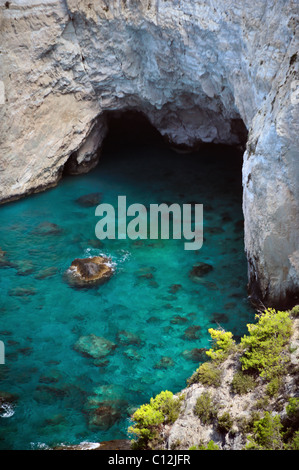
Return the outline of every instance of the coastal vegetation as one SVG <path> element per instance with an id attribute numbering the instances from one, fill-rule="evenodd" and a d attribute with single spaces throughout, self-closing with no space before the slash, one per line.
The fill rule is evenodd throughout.
<path id="1" fill-rule="evenodd" d="M 202 363 L 187 382 L 187 389 L 201 387 L 202 393 L 198 395 L 193 409 L 194 419 L 198 419 L 203 427 L 212 427 L 222 439 L 228 434 L 232 440 L 237 433 L 241 436 L 244 443 L 241 450 L 299 450 L 299 398 L 293 390 L 287 395 L 284 385 L 288 376 L 294 377 L 298 383 L 298 360 L 291 361 L 291 356 L 298 348 L 298 341 L 293 344 L 291 340 L 294 330 L 298 327 L 299 307 L 295 306 L 292 310 L 279 311 L 269 308 L 256 314 L 256 322 L 247 325 L 248 334 L 243 336 L 238 345 L 233 338 L 233 334 L 222 329 L 209 329 L 213 346 L 206 353 L 208 360 Z M 141 406 L 131 417 L 135 425 L 129 429 L 137 439 L 132 441 L 132 446 L 143 449 L 154 448 L 165 448 L 165 430 L 168 423 L 168 430 L 184 410 L 187 402 L 182 393 L 175 395 L 167 391 L 150 400 L 150 404 Z M 251 392 L 258 391 L 258 399 L 252 403 L 250 412 L 246 415 L 234 416 L 216 400 L 213 391 L 228 386 L 222 381 L 227 361 L 233 369 L 233 374 L 229 384 L 229 392 L 234 396 L 246 397 Z M 190 450 L 221 450 L 219 443 L 212 440 L 205 442 L 199 438 L 198 443 L 189 447 Z M 244 408 L 249 407 L 248 402 L 244 401 Z"/>
<path id="2" fill-rule="evenodd" d="M 129 427 L 129 432 L 133 433 L 138 439 L 132 443 L 132 448 L 135 449 L 154 448 L 161 439 L 159 439 L 159 428 L 162 424 L 175 422 L 179 415 L 181 406 L 182 396 L 178 398 L 174 396 L 172 392 L 168 391 L 163 391 L 154 398 L 151 398 L 150 403 L 143 405 L 133 414 L 133 419 L 136 425 Z"/>

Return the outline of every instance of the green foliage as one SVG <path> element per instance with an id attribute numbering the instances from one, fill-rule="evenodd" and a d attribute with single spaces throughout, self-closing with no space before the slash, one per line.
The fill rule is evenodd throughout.
<path id="1" fill-rule="evenodd" d="M 286 450 L 299 450 L 299 431 L 296 431 L 293 436 L 291 440 L 286 444 L 285 449 Z"/>
<path id="2" fill-rule="evenodd" d="M 217 427 L 218 431 L 225 434 L 229 432 L 231 429 L 233 425 L 233 421 L 228 412 L 225 412 L 224 414 L 218 417 L 218 422 Z"/>
<path id="3" fill-rule="evenodd" d="M 254 408 L 257 410 L 266 410 L 268 409 L 270 404 L 270 400 L 268 396 L 263 396 L 255 402 Z"/>
<path id="4" fill-rule="evenodd" d="M 242 357 L 240 359 L 243 370 L 251 370 L 256 371 L 265 379 L 270 380 L 274 377 L 282 374 L 285 365 L 288 358 L 283 350 L 288 341 L 292 331 L 292 322 L 290 318 L 289 312 L 277 312 L 273 309 L 266 309 L 263 314 L 255 316 L 259 319 L 258 324 L 251 324 L 247 325 L 249 334 L 241 339 L 241 344 L 244 350 Z"/>
<path id="5" fill-rule="evenodd" d="M 210 328 L 208 331 L 210 334 L 213 341 L 213 347 L 205 353 L 214 361 L 221 362 L 226 359 L 235 346 L 235 341 L 231 338 L 233 338 L 232 332 L 226 332 L 222 329 L 216 329 Z"/>
<path id="6" fill-rule="evenodd" d="M 282 381 L 280 377 L 273 377 L 267 386 L 266 390 L 266 394 L 270 397 L 274 397 L 277 396 L 282 383 Z"/>
<path id="7" fill-rule="evenodd" d="M 286 412 L 288 417 L 293 420 L 298 421 L 299 421 L 299 398 L 295 397 L 289 398 L 289 402 L 287 406 L 286 407 Z"/>
<path id="8" fill-rule="evenodd" d="M 196 404 L 194 408 L 194 412 L 200 419 L 203 424 L 210 424 L 217 415 L 217 410 L 214 404 L 210 393 L 208 392 L 203 392 L 197 399 Z"/>
<path id="9" fill-rule="evenodd" d="M 248 419 L 243 416 L 236 419 L 236 423 L 240 431 L 243 435 L 246 435 L 253 432 L 254 422 L 262 418 L 259 412 L 255 411 L 253 411 L 250 415 Z"/>
<path id="10" fill-rule="evenodd" d="M 232 378 L 231 386 L 234 393 L 241 395 L 243 395 L 253 390 L 257 385 L 257 384 L 253 376 L 242 371 L 237 371 L 234 375 L 233 380 Z"/>
<path id="11" fill-rule="evenodd" d="M 263 418 L 255 422 L 253 428 L 253 435 L 249 437 L 249 443 L 246 447 L 246 450 L 283 450 L 284 446 L 281 433 L 282 426 L 279 415 L 274 416 L 268 412 L 266 412 Z"/>
<path id="12" fill-rule="evenodd" d="M 188 449 L 191 450 L 220 450 L 219 446 L 217 444 L 216 445 L 212 439 L 206 446 L 202 444 L 200 444 L 197 446 L 192 446 Z"/>
<path id="13" fill-rule="evenodd" d="M 161 424 L 172 423 L 177 419 L 181 408 L 182 397 L 176 399 L 171 391 L 163 391 L 155 397 L 150 399 L 150 403 L 142 405 L 133 415 L 132 418 L 135 423 L 134 426 L 129 427 L 128 431 L 136 436 L 137 440 L 132 442 L 132 447 L 135 449 L 143 449 L 148 448 L 155 444 L 155 442 L 158 438 L 158 429 Z"/>
<path id="14" fill-rule="evenodd" d="M 293 398 L 289 398 L 289 401 L 287 406 L 286 407 L 286 413 L 287 415 L 284 421 L 285 431 L 285 440 L 288 441 L 292 439 L 293 434 L 298 432 L 299 430 L 299 398 L 291 397 Z"/>
<path id="15" fill-rule="evenodd" d="M 188 381 L 188 385 L 199 382 L 205 385 L 217 387 L 221 386 L 221 378 L 222 374 L 215 364 L 209 362 L 205 362 L 199 366 L 199 367 L 196 371 Z"/>
<path id="16" fill-rule="evenodd" d="M 290 315 L 294 317 L 298 317 L 299 315 L 299 305 L 295 305 L 297 306 L 294 306 L 290 312 Z"/>

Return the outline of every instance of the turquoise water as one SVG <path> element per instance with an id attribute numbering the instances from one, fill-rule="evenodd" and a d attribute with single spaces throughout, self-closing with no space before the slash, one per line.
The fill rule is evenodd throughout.
<path id="1" fill-rule="evenodd" d="M 64 178 L 56 188 L 1 207 L 0 212 L 1 235 L 0 246 L 4 252 L 0 270 L 0 338 L 5 344 L 5 365 L 0 365 L 0 390 L 15 395 L 17 399 L 2 411 L 0 421 L 0 449 L 33 449 L 61 444 L 77 444 L 83 441 L 95 442 L 126 437 L 130 414 L 140 405 L 162 390 L 178 391 L 185 387 L 187 379 L 198 365 L 198 348 L 210 348 L 208 328 L 219 325 L 240 337 L 246 332 L 246 323 L 253 320 L 254 314 L 246 298 L 246 261 L 244 256 L 241 199 L 241 157 L 231 150 L 205 150 L 198 154 L 180 155 L 157 145 L 147 146 L 141 144 L 132 148 L 107 148 L 98 167 L 87 175 Z M 200 251 L 184 251 L 184 240 L 105 240 L 101 243 L 95 236 L 95 206 L 84 207 L 77 202 L 79 196 L 101 192 L 101 201 L 116 206 L 118 195 L 127 195 L 128 205 L 137 202 L 148 207 L 150 203 L 202 203 L 204 207 L 204 243 Z M 66 282 L 64 274 L 74 258 L 107 254 L 115 265 L 115 274 L 106 284 L 89 289 L 76 290 Z M 117 346 L 99 363 L 79 353 L 74 347 L 79 338 L 91 334 L 106 338 Z M 214 269 L 196 282 L 188 275 L 197 262 L 209 263 Z"/>

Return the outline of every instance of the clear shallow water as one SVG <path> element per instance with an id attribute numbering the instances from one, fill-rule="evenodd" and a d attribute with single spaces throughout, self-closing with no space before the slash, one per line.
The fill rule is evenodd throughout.
<path id="1" fill-rule="evenodd" d="M 179 155 L 158 146 L 108 150 L 97 168 L 87 175 L 65 178 L 55 189 L 0 207 L 0 246 L 11 264 L 4 263 L 0 269 L 0 338 L 6 347 L 6 365 L 0 365 L 0 390 L 18 395 L 17 402 L 0 417 L 0 449 L 27 449 L 63 444 L 77 444 L 83 441 L 96 442 L 127 437 L 130 415 L 134 409 L 162 390 L 178 391 L 185 387 L 187 379 L 198 365 L 198 360 L 190 358 L 189 350 L 210 347 L 208 328 L 221 326 L 238 337 L 247 332 L 246 324 L 254 319 L 254 313 L 246 298 L 246 261 L 244 257 L 241 200 L 241 157 L 225 154 Z M 95 207 L 82 207 L 76 201 L 79 196 L 101 191 L 102 201 L 116 206 L 118 195 L 126 195 L 128 203 L 186 203 L 195 202 L 204 204 L 204 244 L 200 251 L 184 251 L 184 240 L 105 240 L 101 243 L 95 238 Z M 63 275 L 74 258 L 100 254 L 109 255 L 115 264 L 116 273 L 105 285 L 85 290 L 76 290 L 66 283 Z M 91 334 L 104 337 L 117 345 L 100 366 L 93 359 L 82 355 L 73 348 L 79 337 Z M 189 275 L 193 265 L 202 260 L 214 267 L 200 282 L 194 282 Z M 42 235 L 37 229 L 42 222 L 57 224 L 62 231 Z M 102 412 L 94 414 L 101 405 Z M 134 334 L 127 337 L 124 331 Z"/>

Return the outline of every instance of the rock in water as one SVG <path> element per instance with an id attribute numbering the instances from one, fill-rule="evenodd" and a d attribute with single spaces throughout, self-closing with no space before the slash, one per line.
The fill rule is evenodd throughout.
<path id="1" fill-rule="evenodd" d="M 101 193 L 93 193 L 85 195 L 84 195 L 80 197 L 76 200 L 76 203 L 83 207 L 85 207 L 87 208 L 95 206 L 99 204 L 101 200 Z"/>
<path id="2" fill-rule="evenodd" d="M 56 224 L 51 222 L 42 222 L 37 226 L 33 232 L 34 235 L 46 236 L 49 235 L 58 235 L 62 233 L 63 231 L 63 229 Z"/>
<path id="3" fill-rule="evenodd" d="M 195 281 L 199 280 L 204 276 L 213 270 L 213 266 L 203 262 L 200 262 L 193 266 L 192 270 L 190 272 L 190 276 L 193 281 Z"/>
<path id="4" fill-rule="evenodd" d="M 99 337 L 93 334 L 89 334 L 91 335 L 81 336 L 74 346 L 74 349 L 79 352 L 85 356 L 92 357 L 93 359 L 100 360 L 110 354 L 116 347 L 114 343 L 107 339 L 103 337 Z"/>
<path id="5" fill-rule="evenodd" d="M 96 286 L 102 284 L 108 280 L 113 275 L 114 271 L 110 259 L 106 257 L 98 256 L 87 258 L 78 258 L 74 260 L 69 268 L 66 273 L 66 277 L 70 285 L 76 287 L 91 287 Z"/>
<path id="6" fill-rule="evenodd" d="M 208 357 L 206 354 L 207 349 L 203 348 L 194 348 L 190 350 L 185 350 L 182 352 L 182 356 L 187 360 L 198 363 L 199 362 L 203 362 L 207 361 Z"/>

